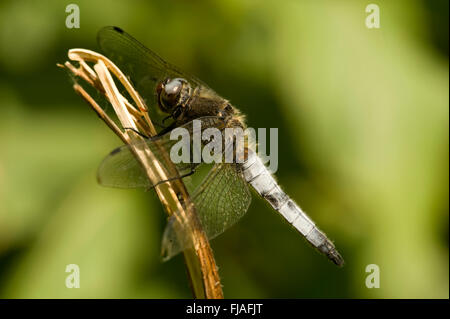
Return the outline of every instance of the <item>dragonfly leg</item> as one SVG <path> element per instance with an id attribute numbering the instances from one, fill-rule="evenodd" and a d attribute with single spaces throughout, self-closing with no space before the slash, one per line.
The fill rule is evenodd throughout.
<path id="1" fill-rule="evenodd" d="M 166 127 L 157 134 L 157 136 L 161 136 L 169 132 L 177 126 L 177 124 L 178 123 L 174 122 L 172 123 L 168 126 Z"/>
<path id="2" fill-rule="evenodd" d="M 125 130 L 131 130 L 140 136 L 146 139 L 149 139 L 149 137 L 135 129 L 130 127 L 124 127 Z"/>
<path id="3" fill-rule="evenodd" d="M 168 120 L 168 119 L 173 117 L 172 113 L 171 115 L 169 115 L 164 118 L 163 117 L 162 123 L 164 124 L 165 121 Z"/>
<path id="4" fill-rule="evenodd" d="M 147 189 L 146 189 L 147 191 L 161 184 L 175 180 L 184 178 L 190 176 L 195 173 L 195 169 L 193 168 L 191 168 L 191 171 L 178 177 L 173 177 L 159 182 Z"/>

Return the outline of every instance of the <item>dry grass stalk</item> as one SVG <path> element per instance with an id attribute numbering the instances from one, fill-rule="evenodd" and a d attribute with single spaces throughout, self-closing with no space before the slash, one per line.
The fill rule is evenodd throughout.
<path id="1" fill-rule="evenodd" d="M 132 86 L 124 74 L 108 59 L 102 55 L 92 51 L 83 49 L 70 49 L 68 55 L 70 59 L 79 62 L 79 68 L 75 67 L 69 62 L 59 66 L 68 69 L 73 75 L 82 79 L 103 94 L 112 105 L 122 127 L 127 129 L 122 131 L 85 90 L 78 84 L 74 83 L 74 89 L 94 110 L 98 115 L 119 138 L 126 144 L 130 145 L 135 156 L 141 164 L 152 184 L 156 184 L 161 180 L 167 180 L 168 171 L 176 170 L 167 153 L 162 149 L 167 165 L 162 166 L 150 149 L 143 142 L 144 138 L 132 130 L 140 132 L 147 136 L 155 136 L 156 132 L 147 111 L 147 107 L 138 93 Z M 194 249 L 189 249 L 184 251 L 185 262 L 195 298 L 209 298 L 213 299 L 224 298 L 217 268 L 209 242 L 205 234 L 202 230 L 189 195 L 184 184 L 180 178 L 156 186 L 155 190 L 168 215 L 179 212 L 183 225 L 187 225 Z M 136 106 L 132 104 L 120 93 L 115 84 L 111 73 L 119 80 L 131 97 Z M 87 62 L 94 63 L 94 70 L 89 66 Z"/>

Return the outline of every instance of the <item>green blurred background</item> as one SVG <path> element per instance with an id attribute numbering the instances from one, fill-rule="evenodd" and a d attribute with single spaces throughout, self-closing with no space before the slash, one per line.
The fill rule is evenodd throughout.
<path id="1" fill-rule="evenodd" d="M 102 188 L 96 184 L 95 171 L 103 156 L 121 143 L 72 90 L 69 77 L 54 64 L 65 61 L 68 48 L 79 47 L 97 50 L 96 33 L 104 25 L 118 25 L 165 58 L 197 76 L 247 114 L 249 126 L 279 128 L 279 182 L 334 241 L 347 262 L 341 270 L 311 248 L 299 234 L 255 195 L 247 216 L 212 243 L 226 298 L 300 298 L 304 297 L 381 298 L 449 298 L 448 215 L 449 106 L 448 93 L 448 1 L 374 1 L 380 6 L 381 29 L 365 28 L 366 6 L 372 1 L 258 1 L 252 0 L 190 1 L 76 1 L 81 11 L 81 29 L 67 29 L 65 7 L 72 2 L 54 1 L 1 1 L 0 13 L 0 298 L 191 298 L 181 255 L 164 264 L 159 259 L 161 235 L 165 224 L 165 215 L 153 192 Z M 66 264 L 79 264 L 81 271 L 81 289 L 65 288 Z M 380 266 L 380 289 L 368 289 L 365 285 L 367 264 Z"/>

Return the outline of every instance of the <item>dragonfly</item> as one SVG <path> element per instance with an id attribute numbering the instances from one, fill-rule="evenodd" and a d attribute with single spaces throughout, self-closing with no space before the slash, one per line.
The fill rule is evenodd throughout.
<path id="1" fill-rule="evenodd" d="M 161 147 L 169 151 L 176 141 L 170 138 L 170 134 L 173 129 L 181 127 L 186 128 L 190 134 L 194 134 L 193 121 L 201 121 L 202 127 L 223 128 L 246 128 L 245 122 L 240 111 L 199 79 L 187 74 L 165 60 L 127 33 L 118 27 L 104 27 L 98 32 L 97 41 L 104 54 L 114 62 L 129 78 L 149 107 L 149 111 L 159 118 L 163 115 L 171 122 L 160 131 L 157 136 L 147 139 L 143 142 L 162 160 Z M 247 213 L 251 200 L 250 187 L 300 233 L 315 248 L 338 266 L 342 266 L 344 261 L 332 242 L 316 225 L 297 203 L 284 192 L 250 143 L 245 143 L 244 160 L 232 163 L 222 162 L 214 164 L 204 179 L 191 194 L 191 198 L 202 227 L 209 239 L 215 238 L 237 222 Z M 128 145 L 119 147 L 110 153 L 101 163 L 97 173 L 98 182 L 104 186 L 124 188 L 151 188 L 157 185 L 151 183 Z M 178 236 L 177 216 L 171 216 L 163 234 L 162 244 L 163 258 L 168 259 L 187 248 L 189 244 L 184 236 Z M 177 163 L 174 176 L 168 176 L 169 179 L 178 178 L 193 174 L 202 163 Z"/>

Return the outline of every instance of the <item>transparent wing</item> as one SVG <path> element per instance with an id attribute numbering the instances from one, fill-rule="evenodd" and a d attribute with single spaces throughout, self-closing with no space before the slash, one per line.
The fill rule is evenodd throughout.
<path id="1" fill-rule="evenodd" d="M 130 145 L 124 145 L 114 150 L 102 161 L 97 172 L 97 179 L 99 183 L 104 186 L 122 188 L 137 188 L 142 187 L 149 188 L 157 185 L 151 183 L 139 161 L 136 158 Z M 222 128 L 225 124 L 221 118 L 212 116 L 196 119 L 201 122 L 199 126 L 195 126 L 190 122 L 177 129 L 184 129 L 185 134 L 182 140 L 177 139 L 171 140 L 171 132 L 165 134 L 142 142 L 133 146 L 140 149 L 147 146 L 157 158 L 160 165 L 166 168 L 167 178 L 168 180 L 182 177 L 192 172 L 200 163 L 193 163 L 189 160 L 178 163 L 174 163 L 176 170 L 170 170 L 167 161 L 170 160 L 171 149 L 175 144 L 184 142 L 188 143 L 190 152 L 189 159 L 192 158 L 192 152 L 196 151 L 192 148 L 192 137 L 194 133 L 199 132 L 203 129 L 210 127 Z M 158 184 L 165 181 L 157 181 Z"/>
<path id="2" fill-rule="evenodd" d="M 251 201 L 251 195 L 247 185 L 240 172 L 237 165 L 233 164 L 216 164 L 211 170 L 205 179 L 195 191 L 193 195 L 193 201 L 197 215 L 206 234 L 209 240 L 215 238 L 238 221 L 247 211 Z M 164 232 L 162 243 L 162 251 L 163 259 L 167 260 L 185 249 L 190 247 L 191 243 L 189 235 L 177 216 L 171 216 Z"/>
<path id="3" fill-rule="evenodd" d="M 136 89 L 146 101 L 148 106 L 152 106 L 150 110 L 154 109 L 157 104 L 156 93 L 156 85 L 167 78 L 173 78 L 180 77 L 189 81 L 192 87 L 203 86 L 212 91 L 209 87 L 198 79 L 181 71 L 176 67 L 165 61 L 154 52 L 149 49 L 120 28 L 108 26 L 103 28 L 98 32 L 97 37 L 98 44 L 104 52 L 126 75 L 130 77 Z"/>
<path id="4" fill-rule="evenodd" d="M 252 199 L 247 184 L 240 171 L 237 170 L 237 166 L 233 164 L 220 164 L 215 166 L 214 171 L 209 174 L 206 179 L 194 193 L 193 197 L 193 201 L 197 211 L 204 230 L 210 239 L 214 238 L 222 233 L 238 221 L 246 212 Z"/>
<path id="5" fill-rule="evenodd" d="M 150 182 L 141 164 L 136 158 L 130 145 L 124 145 L 114 150 L 103 160 L 98 169 L 97 174 L 98 183 L 104 186 L 120 188 L 137 188 L 142 187 L 149 188 L 153 187 L 157 184 L 165 181 L 185 176 L 195 169 L 198 164 L 190 163 L 182 163 L 174 164 L 177 170 L 169 172 L 168 168 L 165 163 L 161 149 L 165 150 L 166 154 L 170 154 L 170 148 L 178 141 L 173 141 L 164 136 L 163 138 L 148 140 L 142 142 L 155 154 L 161 166 L 166 167 L 167 179 L 158 181 L 154 185 Z M 135 144 L 137 148 L 141 149 L 144 145 Z"/>

